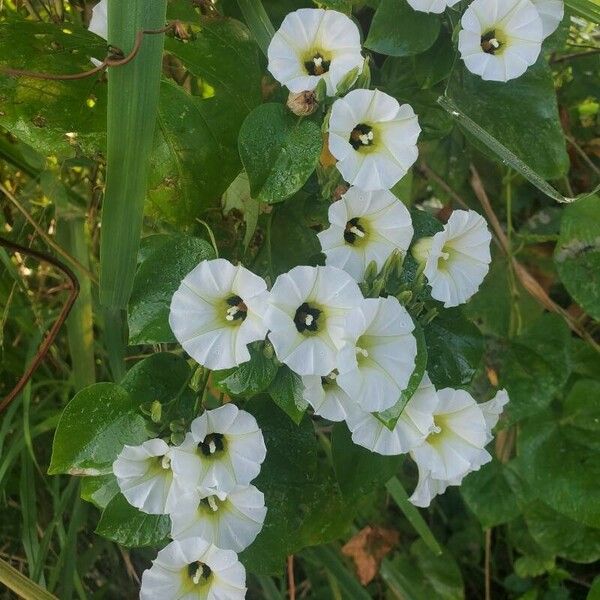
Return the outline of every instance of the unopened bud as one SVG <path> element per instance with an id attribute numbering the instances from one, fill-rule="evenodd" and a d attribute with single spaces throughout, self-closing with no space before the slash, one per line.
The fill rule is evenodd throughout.
<path id="1" fill-rule="evenodd" d="M 298 116 L 308 116 L 314 113 L 318 106 L 318 104 L 315 93 L 312 91 L 305 91 L 297 93 L 290 93 L 287 102 L 287 106 L 291 112 Z"/>

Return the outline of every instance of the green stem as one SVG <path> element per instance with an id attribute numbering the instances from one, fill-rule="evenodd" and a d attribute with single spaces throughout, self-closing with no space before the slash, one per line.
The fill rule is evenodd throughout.
<path id="1" fill-rule="evenodd" d="M 442 555 L 442 549 L 425 521 L 416 507 L 410 502 L 407 494 L 397 477 L 393 477 L 387 482 L 386 487 L 388 491 L 400 509 L 424 542 L 435 555 Z"/>
<path id="2" fill-rule="evenodd" d="M 238 0 L 238 4 L 244 18 L 258 45 L 266 57 L 269 44 L 275 32 L 274 28 L 262 4 L 261 0 Z"/>
<path id="3" fill-rule="evenodd" d="M 0 582 L 20 597 L 26 600 L 58 600 L 54 595 L 35 583 L 3 560 L 0 558 Z"/>

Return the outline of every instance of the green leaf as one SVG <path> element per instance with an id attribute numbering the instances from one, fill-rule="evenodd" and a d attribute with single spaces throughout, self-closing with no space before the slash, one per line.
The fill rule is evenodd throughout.
<path id="1" fill-rule="evenodd" d="M 83 477 L 81 484 L 81 490 L 80 494 L 82 499 L 95 505 L 97 508 L 104 509 L 108 504 L 119 493 L 119 489 L 116 478 L 112 473 L 110 474 L 93 477 Z"/>
<path id="2" fill-rule="evenodd" d="M 168 515 L 152 515 L 144 513 L 129 504 L 123 495 L 119 494 L 112 499 L 103 511 L 95 532 L 100 535 L 123 546 L 135 548 L 149 546 L 154 546 L 166 539 L 170 531 L 170 519 Z"/>
<path id="3" fill-rule="evenodd" d="M 463 113 L 520 159 L 541 178 L 550 179 L 562 177 L 570 166 L 558 113 L 552 74 L 545 58 L 540 56 L 540 61 L 519 78 L 505 83 L 485 81 L 468 71 L 462 62 L 458 62 L 448 86 L 447 95 Z M 538 148 L 545 148 L 543 153 Z M 506 157 L 498 156 L 502 160 Z"/>
<path id="4" fill-rule="evenodd" d="M 488 529 L 508 522 L 517 517 L 520 513 L 516 498 L 504 474 L 504 467 L 499 461 L 495 460 L 466 477 L 461 486 L 461 493 L 467 505 L 476 516 L 484 529 Z"/>
<path id="5" fill-rule="evenodd" d="M 214 251 L 211 245 L 203 239 L 184 236 L 172 236 L 169 241 L 158 246 L 139 266 L 136 273 L 128 313 L 128 320 L 130 335 L 130 344 L 161 343 L 175 341 L 168 322 L 169 309 L 172 297 L 184 277 L 203 260 L 214 258 Z"/>
<path id="6" fill-rule="evenodd" d="M 507 408 L 508 415 L 513 422 L 539 412 L 548 406 L 556 394 L 566 382 L 571 370 L 571 333 L 564 321 L 559 316 L 546 313 L 523 331 L 521 335 L 511 341 L 509 346 L 500 350 L 500 379 L 508 391 L 511 401 Z"/>
<path id="7" fill-rule="evenodd" d="M 0 73 L 0 96 L 2 103 L 0 114 L 0 125 L 20 140 L 32 146 L 42 154 L 64 158 L 76 155 L 78 151 L 91 156 L 105 147 L 106 139 L 106 85 L 100 75 L 73 81 L 52 81 L 22 77 L 11 77 Z M 7 8 L 0 23 L 0 66 L 4 67 L 57 74 L 82 72 L 92 68 L 89 60 L 92 55 L 101 59 L 106 55 L 106 42 L 74 23 L 56 24 L 20 19 Z"/>
<path id="8" fill-rule="evenodd" d="M 415 367 L 407 385 L 406 389 L 402 391 L 399 401 L 392 407 L 383 412 L 377 414 L 378 419 L 385 423 L 390 430 L 394 429 L 402 412 L 421 384 L 426 371 L 428 360 L 428 353 L 423 328 L 417 323 L 415 323 L 415 329 L 413 332 L 417 342 L 417 353 Z"/>
<path id="9" fill-rule="evenodd" d="M 63 411 L 54 438 L 49 474 L 98 475 L 112 472 L 112 464 L 125 444 L 138 445 L 148 438 L 144 420 L 138 410 L 138 402 L 129 395 L 125 389 L 113 383 L 100 383 L 88 387 L 76 394 Z"/>
<path id="10" fill-rule="evenodd" d="M 600 287 L 597 280 L 597 276 L 600 271 L 600 237 L 599 233 L 600 213 L 600 196 L 592 196 L 577 201 L 565 207 L 561 222 L 560 236 L 555 250 L 554 259 L 561 280 L 576 302 L 591 316 L 596 320 L 600 320 Z"/>
<path id="11" fill-rule="evenodd" d="M 162 83 L 157 132 L 151 163 L 149 190 L 149 203 L 157 214 L 175 223 L 188 226 L 207 209 L 218 207 L 221 196 L 242 168 L 237 146 L 238 133 L 245 118 L 253 108 L 261 103 L 261 70 L 259 66 L 257 48 L 245 26 L 232 19 L 200 18 L 200 29 L 196 20 L 192 23 L 193 33 L 192 38 L 184 42 L 169 38 L 166 43 L 167 52 L 189 70 L 192 93 L 168 80 Z"/>
<path id="12" fill-rule="evenodd" d="M 451 71 L 455 61 L 456 57 L 450 33 L 447 29 L 442 28 L 439 36 L 434 44 L 426 51 L 415 57 L 415 65 L 414 70 L 417 82 L 421 88 L 428 89 L 434 86 L 447 78 Z"/>
<path id="13" fill-rule="evenodd" d="M 587 600 L 600 600 L 600 576 L 597 576 L 594 580 L 587 596 Z"/>
<path id="14" fill-rule="evenodd" d="M 318 162 L 323 143 L 320 128 L 314 121 L 295 117 L 282 104 L 269 103 L 257 107 L 245 120 L 240 130 L 239 139 L 239 152 L 250 181 L 252 197 L 271 204 L 282 201 L 298 192 L 313 172 Z"/>
<path id="15" fill-rule="evenodd" d="M 597 484 L 600 477 L 600 446 L 598 434 L 600 430 L 600 410 L 597 405 L 589 408 L 590 399 L 596 398 L 599 390 L 598 382 L 590 380 L 573 391 L 562 407 L 562 414 L 560 420 L 549 411 L 523 423 L 519 432 L 518 443 L 518 453 L 521 473 L 545 504 L 570 519 L 593 528 L 600 529 L 600 490 Z"/>
<path id="16" fill-rule="evenodd" d="M 102 210 L 100 253 L 99 295 L 102 306 L 112 311 L 125 310 L 133 287 L 138 249 L 142 232 L 144 205 L 148 184 L 151 154 L 158 110 L 164 39 L 164 34 L 146 35 L 134 60 L 111 70 L 108 79 L 106 181 Z M 110 44 L 121 49 L 126 55 L 133 48 L 140 31 L 164 28 L 167 0 L 130 0 L 126 3 L 108 2 L 108 36 Z"/>
<path id="17" fill-rule="evenodd" d="M 330 472 L 318 463 L 316 438 L 311 421 L 306 417 L 297 425 L 267 398 L 256 398 L 245 406 L 255 416 L 265 438 L 267 456 L 260 474 L 253 484 L 264 493 L 268 509 L 263 529 L 253 544 L 241 554 L 240 558 L 248 570 L 257 574 L 281 573 L 284 569 L 286 557 L 307 546 L 327 543 L 339 537 L 348 527 L 354 515 L 355 507 L 346 505 L 341 497 L 341 493 Z"/>
<path id="18" fill-rule="evenodd" d="M 484 349 L 483 338 L 477 327 L 464 317 L 459 308 L 445 310 L 428 325 L 424 329 L 425 336 L 428 352 L 428 364 L 427 371 L 433 384 L 438 388 L 451 387 L 456 388 L 468 385 L 472 380 L 481 361 Z"/>
<path id="19" fill-rule="evenodd" d="M 398 472 L 403 461 L 403 456 L 382 456 L 356 445 L 352 441 L 350 433 L 345 423 L 335 423 L 332 434 L 332 456 L 337 479 L 341 490 L 348 503 L 354 503 L 361 497 L 383 487 L 388 480 Z"/>
<path id="20" fill-rule="evenodd" d="M 286 365 L 282 365 L 278 370 L 274 379 L 271 383 L 267 391 L 273 400 L 290 418 L 296 425 L 300 423 L 306 411 L 307 404 L 303 396 L 303 385 L 300 376 L 295 373 Z"/>
<path id="21" fill-rule="evenodd" d="M 249 346 L 250 360 L 237 367 L 213 372 L 212 380 L 216 387 L 225 393 L 232 396 L 243 396 L 249 398 L 267 389 L 277 374 L 278 367 L 274 360 L 273 350 L 269 343 L 261 342 L 255 342 Z"/>
<path id="22" fill-rule="evenodd" d="M 413 10 L 405 0 L 382 0 L 374 16 L 365 45 L 368 48 L 382 54 L 399 57 L 410 56 L 423 52 L 432 46 L 437 39 L 440 29 L 440 20 L 439 16 Z"/>
<path id="23" fill-rule="evenodd" d="M 245 20 L 253 34 L 264 55 L 266 56 L 269 44 L 275 32 L 272 24 L 262 4 L 261 0 L 238 0 L 238 5 L 243 15 Z"/>

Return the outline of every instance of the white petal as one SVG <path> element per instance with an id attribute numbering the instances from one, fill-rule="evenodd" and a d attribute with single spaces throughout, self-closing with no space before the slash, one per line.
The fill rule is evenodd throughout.
<path id="1" fill-rule="evenodd" d="M 564 0 L 531 0 L 538 11 L 541 18 L 543 29 L 543 35 L 545 39 L 547 37 L 557 29 L 564 16 Z"/>
<path id="2" fill-rule="evenodd" d="M 108 17 L 107 13 L 108 7 L 108 0 L 101 0 L 92 8 L 92 15 L 88 29 L 106 41 L 108 37 Z"/>

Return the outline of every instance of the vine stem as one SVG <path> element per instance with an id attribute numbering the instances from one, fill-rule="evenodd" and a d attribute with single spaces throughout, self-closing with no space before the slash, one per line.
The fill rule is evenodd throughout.
<path id="1" fill-rule="evenodd" d="M 438 556 L 442 554 L 442 549 L 425 521 L 418 510 L 409 500 L 408 495 L 397 477 L 393 477 L 387 482 L 386 487 L 388 491 L 400 509 L 424 542 L 433 553 Z"/>
<path id="2" fill-rule="evenodd" d="M 294 555 L 287 556 L 287 565 L 288 587 L 288 595 L 290 600 L 296 600 L 296 592 L 294 570 Z"/>

